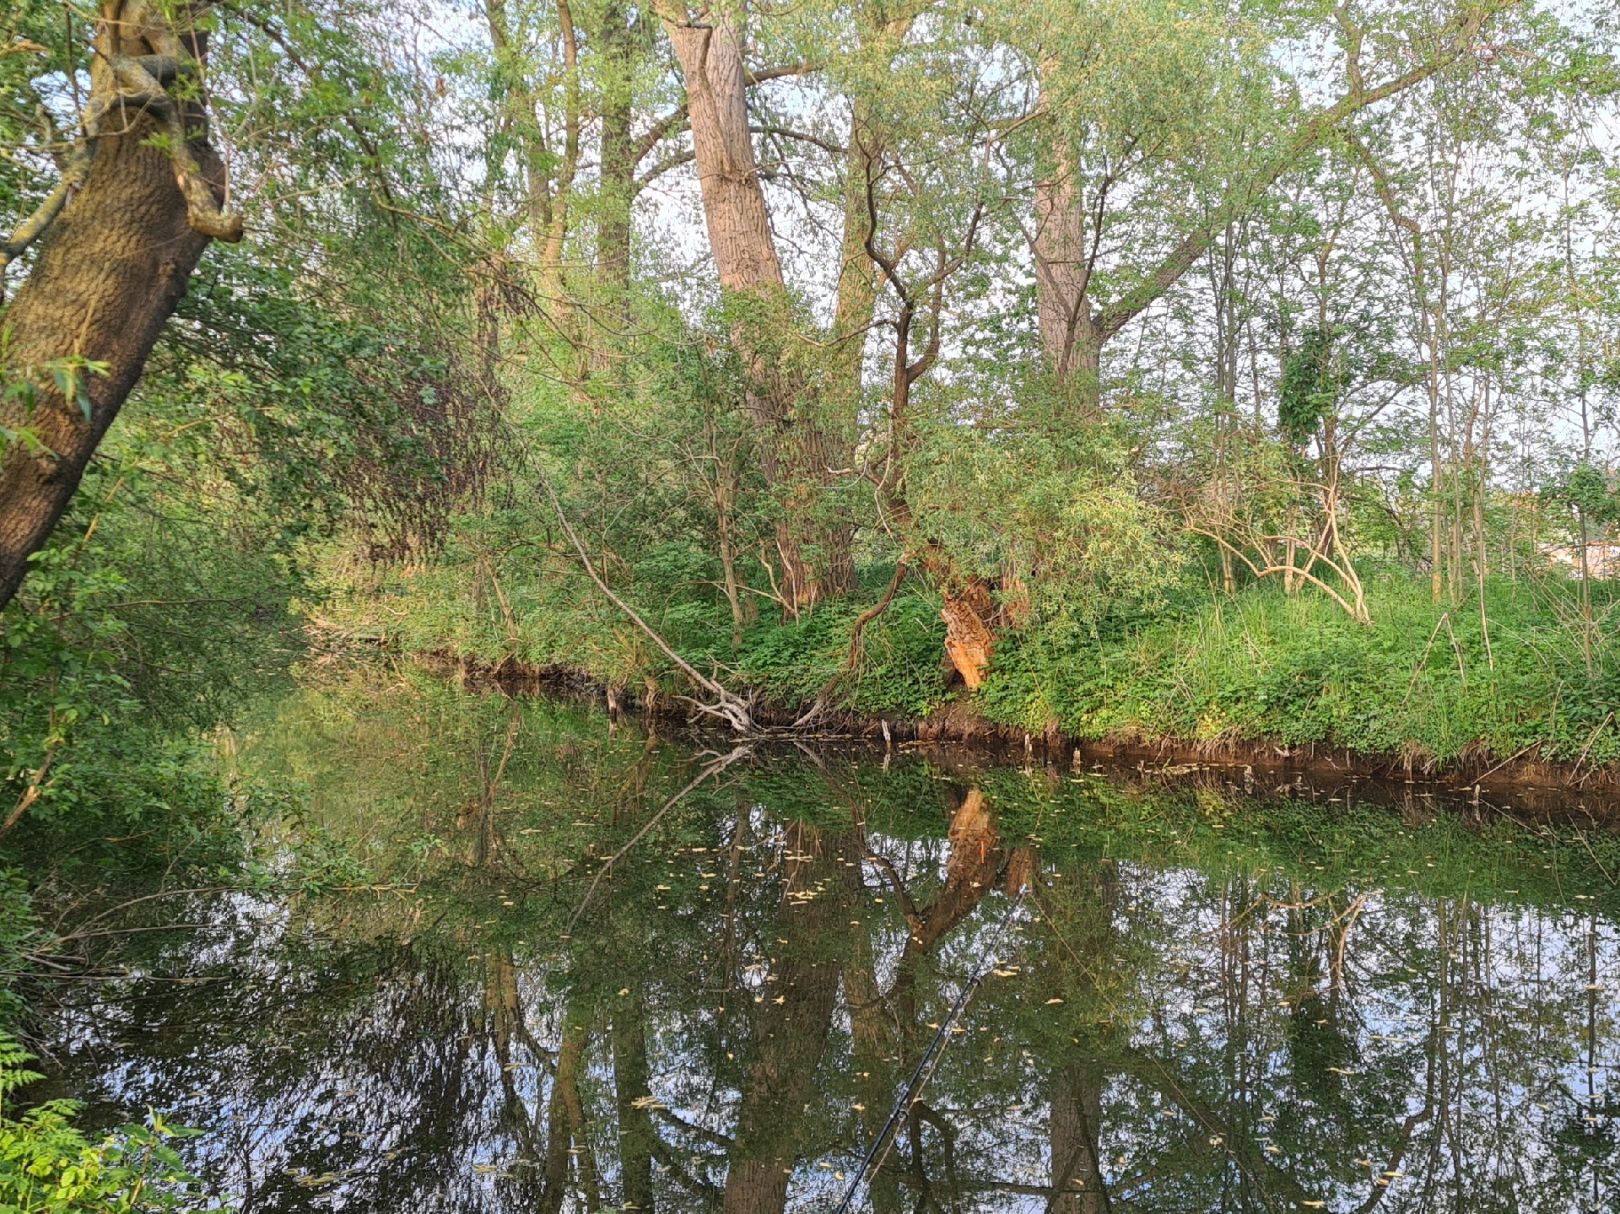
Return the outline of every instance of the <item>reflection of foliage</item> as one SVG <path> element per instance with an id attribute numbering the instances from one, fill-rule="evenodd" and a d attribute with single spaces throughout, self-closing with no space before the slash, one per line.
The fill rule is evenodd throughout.
<path id="1" fill-rule="evenodd" d="M 1594 1192 L 1607 1194 L 1609 1209 L 1620 1209 L 1620 1092 L 1611 1088 L 1587 1100 L 1565 1094 L 1570 1111 L 1552 1122 L 1551 1148 L 1568 1174 L 1575 1179 L 1577 1186 L 1571 1194 L 1573 1200 L 1590 1200 Z M 1602 1206 L 1588 1206 L 1597 1211 Z"/>
<path id="2" fill-rule="evenodd" d="M 1303 1202 L 1360 1194 L 1403 1151 L 1387 1209 L 1418 1211 L 1424 1184 L 1482 1210 L 1557 1210 L 1570 1185 L 1607 1149 L 1594 1139 L 1535 1162 L 1537 1184 L 1491 1206 L 1501 1145 L 1556 1134 L 1559 1085 L 1588 1009 L 1567 907 L 1612 914 L 1616 841 L 1441 815 L 1417 827 L 1374 805 L 1245 799 L 1224 785 L 1181 788 L 1000 769 L 954 770 L 901 754 L 884 769 L 859 755 L 762 748 L 648 822 L 706 761 L 687 744 L 608 725 L 597 708 L 466 692 L 427 677 L 343 672 L 281 704 L 242 761 L 298 774 L 305 822 L 336 875 L 343 847 L 365 866 L 361 889 L 315 888 L 289 904 L 224 909 L 204 948 L 176 940 L 155 948 L 95 1032 L 142 1066 L 106 1080 L 105 1096 L 137 1107 L 152 1085 L 201 1093 L 184 1118 L 206 1123 L 224 1106 L 246 1114 L 190 1145 L 197 1168 L 234 1187 L 253 1179 L 290 1203 L 314 1192 L 352 1208 L 530 1209 L 558 1188 L 616 1203 L 639 1141 L 659 1208 L 712 1210 L 745 1142 L 769 1156 L 790 1140 L 790 1201 L 836 1205 L 835 1171 L 848 1175 L 964 982 L 992 963 L 927 1091 L 931 1119 L 895 1149 L 898 1194 L 915 1192 L 918 1166 L 943 1202 L 948 1129 L 963 1212 L 999 1210 L 996 1183 L 1044 1184 L 1054 1098 L 1097 1118 L 1110 1189 L 1163 1208 L 1243 1209 L 1220 1196 L 1248 1184 Z M 999 948 L 994 933 L 1011 900 L 998 879 L 1019 853 L 1038 881 Z M 1458 1146 L 1437 1152 L 1438 1118 L 1418 1116 L 1443 1064 Z M 618 860 L 566 937 L 587 883 L 643 827 L 647 834 Z M 785 1102 L 763 1099 L 758 1074 L 806 1089 Z M 830 1019 L 790 979 L 817 973 Z M 162 977 L 202 979 L 180 1007 Z M 1612 1056 L 1616 1025 L 1599 1014 L 1599 1049 Z M 577 1059 L 564 1063 L 565 1033 L 582 1035 Z M 1463 1046 L 1489 1029 L 1491 1051 Z M 1500 1126 L 1478 1110 L 1505 1107 Z"/>
<path id="3" fill-rule="evenodd" d="M 1356 1064 L 1358 1056 L 1355 1037 L 1340 1020 L 1336 1006 L 1319 992 L 1312 991 L 1295 1001 L 1290 1015 L 1291 1053 L 1297 1061 L 1296 1074 L 1302 1093 L 1318 1108 L 1331 1114 L 1342 1115 L 1348 1095 L 1343 1079 Z"/>

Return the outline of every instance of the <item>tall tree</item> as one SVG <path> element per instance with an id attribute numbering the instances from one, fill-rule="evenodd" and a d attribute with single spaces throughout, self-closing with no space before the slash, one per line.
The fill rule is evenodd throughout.
<path id="1" fill-rule="evenodd" d="M 793 336 L 799 320 L 783 274 L 749 127 L 743 42 L 745 10 L 741 3 L 721 3 L 699 13 L 670 0 L 655 5 L 676 54 L 686 88 L 688 118 L 708 237 L 723 293 L 727 296 L 732 339 L 744 368 L 748 408 L 760 432 L 763 471 L 782 504 L 776 535 L 787 608 L 794 613 L 849 591 L 855 575 L 846 531 L 820 521 L 821 498 L 836 458 L 810 377 L 797 367 Z"/>
<path id="2" fill-rule="evenodd" d="M 90 91 L 56 185 L 4 243 L 6 265 L 39 245 L 32 271 L 0 318 L 0 389 L 0 609 L 10 602 L 24 579 L 30 557 L 44 545 L 73 496 L 88 463 L 141 374 L 158 335 L 180 301 L 203 250 L 213 239 L 236 240 L 242 235 L 241 219 L 225 209 L 224 166 L 209 140 L 202 79 L 207 37 L 198 24 L 201 6 L 168 7 L 139 0 L 105 0 L 90 45 L 70 71 L 88 70 Z"/>
<path id="3" fill-rule="evenodd" d="M 1234 35 L 1224 10 L 1196 5 L 1184 15 L 1129 5 L 1105 6 L 1094 15 L 1054 23 L 1044 10 L 1020 10 L 1041 79 L 1041 109 L 1047 119 L 1035 189 L 1035 227 L 1032 237 L 1041 343 L 1053 374 L 1073 386 L 1083 416 L 1101 407 L 1100 380 L 1103 347 L 1158 300 L 1309 151 L 1355 115 L 1408 90 L 1475 50 L 1493 20 L 1520 0 L 1461 0 L 1442 17 L 1410 32 L 1419 52 L 1414 62 L 1386 66 L 1381 80 L 1363 52 L 1369 33 L 1348 4 L 1333 10 L 1346 84 L 1337 99 L 1313 109 L 1278 106 L 1258 84 L 1264 80 L 1241 19 Z M 1190 210 L 1165 207 L 1171 226 L 1145 240 L 1149 254 L 1108 265 L 1109 243 L 1131 239 L 1119 230 L 1140 214 L 1143 194 L 1161 188 L 1166 169 L 1173 180 L 1167 200 L 1191 193 L 1201 204 Z"/>

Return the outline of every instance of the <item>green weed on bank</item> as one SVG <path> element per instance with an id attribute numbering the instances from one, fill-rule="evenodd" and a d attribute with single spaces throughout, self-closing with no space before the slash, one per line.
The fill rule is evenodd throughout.
<path id="1" fill-rule="evenodd" d="M 1620 760 L 1620 648 L 1604 621 L 1602 597 L 1590 625 L 1582 620 L 1573 584 L 1491 580 L 1481 603 L 1431 603 L 1426 581 L 1396 569 L 1366 579 L 1372 622 L 1363 626 L 1311 589 L 1290 595 L 1274 580 L 1246 586 L 1229 596 L 1185 585 L 1152 612 L 1080 622 L 1068 618 L 1039 620 L 1002 637 L 985 683 L 975 694 L 949 683 L 936 595 L 910 584 L 867 629 L 856 669 L 845 668 L 853 621 L 877 599 L 883 579 L 872 570 L 862 594 L 786 621 L 762 614 L 732 647 L 730 618 L 703 599 L 674 596 L 646 603 L 648 619 L 701 668 L 787 709 L 802 709 L 823 696 L 830 705 L 870 716 L 925 717 L 951 698 L 964 699 L 991 721 L 1036 731 L 1055 724 L 1074 738 L 1311 744 L 1406 758 L 1420 768 L 1478 755 L 1502 759 L 1521 754 L 1596 764 Z M 453 565 L 390 579 L 361 593 L 337 594 L 323 609 L 331 619 L 371 640 L 406 650 L 574 669 L 611 685 L 678 695 L 686 690 L 656 651 L 578 578 L 536 568 L 504 575 L 502 606 L 492 587 Z"/>

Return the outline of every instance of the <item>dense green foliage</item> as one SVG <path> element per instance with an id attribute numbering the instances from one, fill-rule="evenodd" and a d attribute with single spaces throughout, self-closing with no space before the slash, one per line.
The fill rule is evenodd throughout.
<path id="1" fill-rule="evenodd" d="M 75 1102 L 51 1099 L 14 1113 L 4 1107 L 19 1089 L 43 1077 L 26 1066 L 34 1059 L 9 1034 L 0 1034 L 0 1208 L 20 1214 L 156 1214 L 214 1208 L 185 1168 L 171 1141 L 195 1132 L 173 1128 L 153 1113 L 148 1126 L 132 1125 L 103 1136 L 90 1137 L 74 1127 Z"/>
<path id="2" fill-rule="evenodd" d="M 1398 758 L 1420 773 L 1463 759 L 1501 759 L 1533 752 L 1551 760 L 1601 765 L 1620 759 L 1620 729 L 1612 710 L 1620 698 L 1620 651 L 1605 637 L 1586 661 L 1578 642 L 1579 591 L 1561 580 L 1522 585 L 1495 578 L 1487 585 L 1488 634 L 1473 613 L 1429 602 L 1427 588 L 1397 566 L 1367 581 L 1374 623 L 1360 626 L 1330 603 L 1264 583 L 1215 599 L 1186 578 L 1155 608 L 1085 626 L 1064 618 L 1009 631 L 973 704 L 988 720 L 1040 732 L 1052 724 L 1076 739 L 1312 744 Z M 535 573 L 505 585 L 515 616 L 508 623 L 494 594 L 462 568 L 449 566 L 372 585 L 326 617 L 335 629 L 419 654 L 465 658 L 491 669 L 514 657 L 522 667 L 581 673 L 609 686 L 666 697 L 684 690 L 678 676 L 578 580 Z M 682 649 L 783 709 L 803 710 L 825 696 L 830 706 L 872 716 L 916 719 L 965 694 L 949 686 L 936 598 L 906 593 L 868 627 L 855 674 L 846 671 L 851 623 L 869 597 L 819 609 L 800 622 L 756 621 L 732 649 L 723 610 L 672 602 L 649 615 Z"/>
<path id="3" fill-rule="evenodd" d="M 659 638 L 710 679 L 783 705 L 915 717 L 962 698 L 992 720 L 1078 735 L 1323 743 L 1435 762 L 1525 752 L 1600 764 L 1617 756 L 1609 593 L 1602 575 L 1616 510 L 1615 427 L 1613 153 L 1601 135 L 1617 91 L 1612 16 L 1580 4 L 1461 3 L 1449 19 L 1420 4 L 1336 15 L 1279 3 L 1022 3 L 988 18 L 950 1 L 889 14 L 821 0 L 787 14 L 745 12 L 720 32 L 761 75 L 742 81 L 757 122 L 758 206 L 778 229 L 752 252 L 783 271 L 752 279 L 669 201 L 699 203 L 710 235 L 738 220 L 695 189 L 677 9 L 486 7 L 482 24 L 447 23 L 430 7 L 404 54 L 388 15 L 312 2 L 264 16 L 211 16 L 209 114 L 231 150 L 248 239 L 211 250 L 64 522 L 0 624 L 0 772 L 25 824 L 117 833 L 212 815 L 203 741 L 300 651 L 302 636 L 583 672 L 615 688 L 668 697 L 693 692 Z M 5 28 L 0 211 L 22 217 L 41 201 L 67 133 L 86 43 L 32 5 Z M 993 659 L 975 696 L 943 661 L 940 610 L 982 612 Z M 651 636 L 600 591 L 597 576 L 659 634 Z M 31 391 L 30 368 L 9 368 L 5 392 Z"/>
<path id="4" fill-rule="evenodd" d="M 1533 756 L 1589 767 L 1620 762 L 1620 560 L 1619 26 L 1599 0 L 1415 0 L 1330 6 L 1282 0 L 918 0 L 914 3 L 406 5 L 295 0 L 270 10 L 129 1 L 153 31 L 206 26 L 207 55 L 160 83 L 207 112 L 246 239 L 208 249 L 105 440 L 0 625 L 0 1027 L 41 1003 L 43 961 L 69 973 L 92 960 L 73 928 L 116 882 L 150 892 L 262 880 L 244 839 L 276 803 L 233 770 L 234 725 L 290 675 L 361 648 L 579 674 L 648 702 L 763 702 L 790 713 L 917 719 L 942 710 L 1075 738 L 1349 748 L 1423 768 Z M 92 138 L 111 8 L 32 0 L 0 21 L 0 524 L 18 469 L 52 465 L 33 427 L 49 399 L 90 421 L 89 388 L 114 376 L 75 347 L 39 367 L 11 359 L 6 312 L 25 291 L 79 298 L 79 282 L 51 282 L 52 197 Z M 102 1180 L 164 1160 L 157 1137 L 82 1141 L 58 1104 L 3 1123 L 23 1171 L 99 1151 Z M 311 833 L 288 862 L 291 883 L 358 880 L 365 862 Z M 1266 866 L 1300 843 L 1292 825 L 1256 845 Z"/>

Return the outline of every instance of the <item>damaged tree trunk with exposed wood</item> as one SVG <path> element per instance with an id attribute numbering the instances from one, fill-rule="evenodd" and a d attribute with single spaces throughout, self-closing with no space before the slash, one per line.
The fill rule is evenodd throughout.
<path id="1" fill-rule="evenodd" d="M 10 602 L 24 580 L 30 557 L 43 547 L 71 500 L 87 465 L 136 383 L 160 332 L 185 292 L 194 268 L 210 240 L 241 238 L 241 220 L 223 209 L 225 171 L 208 139 L 200 79 L 206 36 L 190 24 L 188 8 L 175 16 L 136 0 L 108 0 L 102 6 L 90 65 L 91 93 L 57 187 L 4 244 L 6 265 L 37 245 L 37 262 L 0 319 L 7 391 L 0 399 L 0 426 L 11 434 L 0 457 L 0 608 Z"/>

